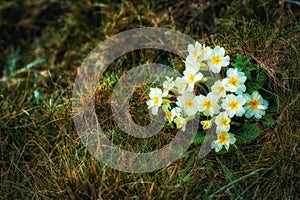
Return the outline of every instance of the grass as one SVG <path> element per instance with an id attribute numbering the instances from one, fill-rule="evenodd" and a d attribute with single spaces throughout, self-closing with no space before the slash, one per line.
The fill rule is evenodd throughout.
<path id="1" fill-rule="evenodd" d="M 300 153 L 299 84 L 299 57 L 300 42 L 299 5 L 293 1 L 177 1 L 170 3 L 164 0 L 156 1 L 119 1 L 115 3 L 108 1 L 22 1 L 1 1 L 0 8 L 0 67 L 1 80 L 0 85 L 0 197 L 4 199 L 271 199 L 298 199 L 300 192 Z M 209 153 L 204 159 L 198 158 L 199 145 L 192 145 L 182 157 L 167 167 L 153 172 L 138 174 L 127 173 L 111 169 L 95 159 L 85 148 L 75 130 L 72 113 L 72 90 L 78 68 L 86 56 L 98 43 L 115 34 L 125 30 L 145 26 L 171 28 L 186 34 L 209 45 L 222 45 L 233 60 L 237 54 L 250 55 L 252 62 L 257 63 L 267 70 L 269 79 L 265 84 L 265 91 L 261 91 L 271 104 L 270 115 L 276 121 L 273 125 L 263 129 L 263 134 L 255 141 L 247 145 L 236 145 L 231 152 L 224 154 Z M 157 51 L 145 50 L 130 53 L 120 58 L 110 66 L 98 84 L 96 106 L 99 121 L 106 131 L 108 137 L 114 139 L 114 143 L 128 150 L 147 152 L 167 144 L 174 135 L 174 129 L 165 127 L 161 133 L 147 140 L 134 138 L 117 129 L 108 107 L 112 90 L 122 74 L 137 65 L 154 62 L 169 64 L 180 67 L 181 60 L 173 55 Z M 149 116 L 144 116 L 145 104 L 143 93 L 147 92 L 147 86 L 142 86 L 132 96 L 132 114 L 137 123 L 144 124 L 149 123 Z"/>

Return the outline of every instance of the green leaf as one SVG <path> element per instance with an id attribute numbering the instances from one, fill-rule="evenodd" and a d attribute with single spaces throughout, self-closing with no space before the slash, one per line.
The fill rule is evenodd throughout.
<path id="1" fill-rule="evenodd" d="M 226 146 L 223 146 L 221 150 L 218 152 L 215 153 L 219 155 L 225 154 L 232 151 L 232 146 L 231 144 L 228 150 L 224 147 Z"/>
<path id="2" fill-rule="evenodd" d="M 197 144 L 202 144 L 204 141 L 206 134 L 206 132 L 202 131 L 201 132 L 197 132 L 196 136 L 194 138 L 192 143 Z"/>
<path id="3" fill-rule="evenodd" d="M 264 128 L 269 128 L 275 125 L 275 120 L 272 115 L 273 114 L 268 114 L 263 118 L 265 119 L 261 121 L 261 123 Z"/>
<path id="4" fill-rule="evenodd" d="M 251 142 L 257 138 L 257 137 L 261 135 L 262 131 L 261 130 L 257 125 L 253 124 L 245 124 L 241 132 L 237 134 L 236 135 L 236 139 L 238 144 L 247 144 Z"/>
<path id="5" fill-rule="evenodd" d="M 247 71 L 245 72 L 244 73 L 247 78 L 247 81 L 252 81 L 251 72 L 250 71 Z"/>
<path id="6" fill-rule="evenodd" d="M 250 62 L 250 58 L 251 59 L 249 55 L 246 56 L 239 54 L 238 53 L 235 61 L 232 65 L 233 67 L 237 68 L 242 71 L 246 73 L 247 75 L 247 73 L 256 69 L 256 66 Z"/>
<path id="7" fill-rule="evenodd" d="M 235 62 L 231 65 L 236 68 L 240 71 L 244 73 L 247 78 L 247 82 L 252 82 L 253 78 L 251 72 L 255 70 L 257 71 L 258 69 L 257 65 L 251 63 L 251 59 L 249 55 L 245 56 L 240 54 L 237 54 L 237 56 Z"/>
<path id="8" fill-rule="evenodd" d="M 253 91 L 256 91 L 262 88 L 266 81 L 268 77 L 267 73 L 262 67 L 254 72 L 252 72 L 252 76 L 251 81 L 247 80 L 245 86 L 246 84 L 247 91 L 250 95 Z"/>

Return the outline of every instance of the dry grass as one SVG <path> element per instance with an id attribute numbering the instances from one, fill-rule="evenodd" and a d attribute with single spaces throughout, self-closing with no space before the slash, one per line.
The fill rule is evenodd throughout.
<path id="1" fill-rule="evenodd" d="M 298 199 L 300 192 L 300 157 L 299 136 L 300 124 L 298 103 L 300 99 L 299 86 L 299 54 L 300 44 L 299 5 L 282 1 L 207 1 L 176 1 L 172 4 L 162 0 L 155 3 L 151 1 L 124 1 L 116 3 L 89 1 L 40 1 L 28 1 L 3 1 L 0 5 L 0 47 L 1 51 L 0 62 L 1 69 L 0 96 L 0 197 L 4 199 L 207 199 Z M 146 26 L 171 28 L 189 35 L 209 45 L 219 44 L 225 47 L 233 59 L 237 53 L 250 55 L 253 61 L 267 70 L 269 78 L 262 93 L 266 96 L 271 104 L 270 112 L 276 123 L 265 129 L 261 137 L 249 145 L 238 146 L 228 154 L 216 154 L 212 152 L 204 159 L 197 158 L 200 146 L 194 144 L 180 159 L 169 166 L 151 173 L 137 174 L 124 173 L 107 167 L 92 157 L 82 144 L 77 134 L 73 123 L 71 102 L 72 90 L 78 67 L 87 55 L 99 42 L 112 35 L 128 29 Z M 171 55 L 148 51 L 141 53 L 148 58 L 143 60 L 133 53 L 121 58 L 113 64 L 99 83 L 97 105 L 97 109 L 109 136 L 114 138 L 117 144 L 131 150 L 149 151 L 166 144 L 172 137 L 172 130 L 167 128 L 168 134 L 161 134 L 148 140 L 135 139 L 123 133 L 116 128 L 110 113 L 106 108 L 113 88 L 120 76 L 133 66 L 153 61 L 180 64 L 179 59 Z M 142 86 L 132 98 L 132 105 L 137 108 L 131 113 L 140 124 L 147 123 L 147 117 L 143 117 L 145 103 L 140 95 L 148 88 Z M 40 96 L 35 96 L 33 92 L 38 92 Z"/>

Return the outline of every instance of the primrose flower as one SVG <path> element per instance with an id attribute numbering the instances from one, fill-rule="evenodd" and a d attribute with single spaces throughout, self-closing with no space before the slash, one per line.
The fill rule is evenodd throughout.
<path id="1" fill-rule="evenodd" d="M 210 52 L 210 53 L 208 61 L 208 65 L 209 65 L 211 71 L 215 73 L 219 73 L 221 71 L 221 67 L 225 67 L 229 65 L 229 61 L 230 59 L 228 55 L 224 57 L 225 53 L 225 49 L 223 47 L 217 46 Z"/>
<path id="2" fill-rule="evenodd" d="M 149 109 L 150 107 L 153 115 L 157 115 L 158 109 L 161 106 L 162 102 L 162 97 L 164 97 L 167 95 L 163 93 L 161 89 L 157 88 L 150 88 L 150 93 L 149 95 L 150 99 L 146 102 L 148 106 Z"/>
<path id="3" fill-rule="evenodd" d="M 188 86 L 187 91 L 192 92 L 194 91 L 194 84 L 198 81 L 202 79 L 203 77 L 202 73 L 200 72 L 196 73 L 198 72 L 192 68 L 186 68 L 186 70 L 182 73 L 184 74 L 183 79 L 184 79 L 188 82 Z"/>
<path id="4" fill-rule="evenodd" d="M 246 103 L 244 106 L 244 107 L 246 111 L 245 115 L 248 119 L 249 118 L 253 116 L 258 119 L 260 119 L 264 114 L 265 116 L 265 111 L 268 107 L 269 104 L 268 101 L 264 100 L 260 94 L 256 91 L 255 91 L 251 94 L 253 95 L 245 94 L 244 95 L 245 100 L 246 98 Z"/>
<path id="5" fill-rule="evenodd" d="M 210 56 L 213 50 L 212 50 L 210 46 L 208 46 L 206 47 L 204 43 L 202 47 L 203 51 L 202 49 L 203 54 L 202 52 L 203 60 L 209 60 L 210 58 Z"/>
<path id="6" fill-rule="evenodd" d="M 237 94 L 241 94 L 246 91 L 246 87 L 244 84 L 247 78 L 244 74 L 243 72 L 238 72 L 238 69 L 234 68 L 235 69 L 231 68 L 227 70 L 227 78 L 224 78 L 222 81 L 223 83 L 227 88 L 230 92 L 234 92 Z"/>
<path id="7" fill-rule="evenodd" d="M 235 138 L 234 134 L 226 132 L 227 131 L 223 131 L 217 134 L 217 140 L 213 141 L 211 146 L 212 146 L 213 150 L 214 148 L 216 152 L 219 152 L 223 147 L 224 145 L 225 147 L 228 152 L 230 144 L 234 144 L 236 142 L 236 138 Z"/>
<path id="8" fill-rule="evenodd" d="M 165 119 L 169 122 L 171 122 L 173 119 L 172 114 L 170 110 L 171 107 L 170 104 L 166 104 L 162 105 L 162 110 L 164 111 L 166 115 L 165 114 Z"/>
<path id="9" fill-rule="evenodd" d="M 231 118 L 235 115 L 240 117 L 241 116 L 245 113 L 243 106 L 244 105 L 246 101 L 242 95 L 234 96 L 236 95 L 230 94 L 228 95 L 227 95 L 225 99 L 224 98 L 221 105 L 223 109 L 225 109 L 226 114 Z"/>
<path id="10" fill-rule="evenodd" d="M 168 92 L 174 88 L 175 84 L 174 80 L 173 82 L 173 77 L 171 77 L 171 78 L 167 76 L 166 78 L 167 80 L 163 82 L 164 93 L 168 94 Z"/>
<path id="11" fill-rule="evenodd" d="M 198 107 L 198 111 L 202 112 L 207 116 L 213 116 L 214 114 L 218 114 L 221 107 L 220 106 L 217 102 L 217 99 L 215 97 L 212 93 L 208 93 L 207 96 L 201 95 L 197 96 Z"/>
<path id="12" fill-rule="evenodd" d="M 179 128 L 177 129 L 182 128 L 182 131 L 185 131 L 186 129 L 186 125 L 188 120 L 186 119 L 188 118 L 184 118 L 180 116 L 179 116 L 175 118 L 174 121 L 176 125 L 177 128 Z"/>
<path id="13" fill-rule="evenodd" d="M 227 88 L 225 86 L 222 82 L 221 80 L 217 80 L 213 85 L 211 88 L 212 92 L 217 99 L 219 99 L 221 97 L 225 97 L 226 95 Z"/>
<path id="14" fill-rule="evenodd" d="M 196 40 L 195 45 L 189 44 L 188 47 L 189 56 L 190 56 L 195 59 L 196 59 L 201 55 L 202 51 L 202 45 L 198 42 Z"/>
<path id="15" fill-rule="evenodd" d="M 186 79 L 185 79 L 181 77 L 177 77 L 175 81 L 175 88 L 177 92 L 177 93 L 182 94 L 187 91 L 188 85 L 189 84 Z"/>
<path id="16" fill-rule="evenodd" d="M 181 115 L 181 111 L 182 111 L 180 107 L 174 107 L 171 111 L 173 116 L 176 117 L 180 116 Z"/>
<path id="17" fill-rule="evenodd" d="M 194 94 L 190 92 L 186 92 L 181 95 L 182 96 L 177 97 L 177 101 L 178 100 L 176 103 L 179 107 L 183 109 L 184 113 L 188 116 L 191 116 L 197 113 L 198 109 L 197 108 L 197 100 Z"/>
<path id="18" fill-rule="evenodd" d="M 193 68 L 195 71 L 199 71 L 200 67 L 200 62 L 197 61 L 197 59 L 191 56 L 188 56 L 184 62 L 185 62 L 186 69 L 187 68 Z"/>
<path id="19" fill-rule="evenodd" d="M 168 122 L 171 123 L 175 117 L 179 117 L 181 112 L 181 108 L 177 107 L 172 108 L 174 109 L 169 110 L 170 106 L 164 107 L 163 105 L 163 110 L 165 111 L 166 115 L 165 117 Z"/>
<path id="20" fill-rule="evenodd" d="M 230 127 L 230 124 L 231 120 L 226 113 L 227 112 L 221 112 L 215 119 L 215 123 L 217 126 L 216 132 L 217 130 L 217 132 L 226 131 L 226 132 L 229 131 Z"/>
<path id="21" fill-rule="evenodd" d="M 201 126 L 202 124 L 203 130 L 206 130 L 212 127 L 212 120 L 204 120 L 200 122 Z"/>

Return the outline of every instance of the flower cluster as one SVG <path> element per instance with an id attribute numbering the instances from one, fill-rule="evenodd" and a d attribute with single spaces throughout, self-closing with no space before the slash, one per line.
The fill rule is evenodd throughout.
<path id="1" fill-rule="evenodd" d="M 206 120 L 200 122 L 204 130 L 210 129 L 214 123 L 216 126 L 216 131 L 217 139 L 211 143 L 213 149 L 217 152 L 221 150 L 223 146 L 228 150 L 230 145 L 235 143 L 236 139 L 234 134 L 230 133 L 231 123 L 234 116 L 240 117 L 244 115 L 247 118 L 255 117 L 259 119 L 264 115 L 269 103 L 256 91 L 251 94 L 245 93 L 246 89 L 245 83 L 247 79 L 244 73 L 236 68 L 227 68 L 230 64 L 230 59 L 228 55 L 225 56 L 225 48 L 218 46 L 212 48 L 196 42 L 195 45 L 189 44 L 188 49 L 189 53 L 185 60 L 185 69 L 182 77 L 173 78 L 167 77 L 163 85 L 163 89 L 157 88 L 150 88 L 149 100 L 147 102 L 148 107 L 155 116 L 160 106 L 166 114 L 166 120 L 170 123 L 175 123 L 177 128 L 185 131 L 186 125 L 189 120 L 194 119 L 195 115 L 205 116 Z M 197 83 L 205 83 L 210 77 L 204 77 L 201 72 L 207 69 L 214 73 L 220 73 L 223 67 L 227 67 L 226 76 L 220 80 L 215 81 L 211 88 L 210 92 L 206 94 L 197 94 L 195 90 Z M 170 100 L 177 96 L 175 101 Z"/>

